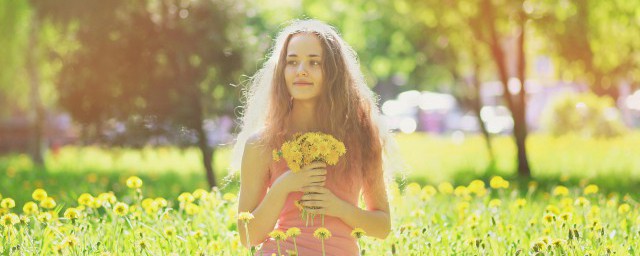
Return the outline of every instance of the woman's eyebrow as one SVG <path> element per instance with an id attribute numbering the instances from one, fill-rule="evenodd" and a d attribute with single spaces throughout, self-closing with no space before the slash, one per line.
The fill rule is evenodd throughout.
<path id="1" fill-rule="evenodd" d="M 310 54 L 307 56 L 312 57 L 321 57 L 320 55 L 314 54 Z M 287 57 L 298 57 L 298 55 L 296 54 L 291 54 L 287 55 Z"/>

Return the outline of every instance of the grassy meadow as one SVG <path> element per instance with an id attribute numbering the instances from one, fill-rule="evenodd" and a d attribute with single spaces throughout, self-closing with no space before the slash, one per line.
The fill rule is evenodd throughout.
<path id="1" fill-rule="evenodd" d="M 483 138 L 475 136 L 464 138 L 438 137 L 421 134 L 399 135 L 397 139 L 408 168 L 403 182 L 390 185 L 393 231 L 385 241 L 366 237 L 360 239 L 361 249 L 364 255 L 626 255 L 636 255 L 640 245 L 640 218 L 638 198 L 640 175 L 640 133 L 631 133 L 624 137 L 608 140 L 585 139 L 573 136 L 554 138 L 542 135 L 531 135 L 527 143 L 534 179 L 523 180 L 514 178 L 515 150 L 511 137 L 496 137 L 493 141 L 496 162 L 491 164 Z M 219 188 L 208 189 L 203 178 L 200 153 L 195 149 L 162 148 L 128 149 L 89 147 L 65 147 L 56 152 L 48 152 L 46 158 L 47 172 L 42 174 L 25 155 L 0 156 L 0 229 L 2 237 L 0 252 L 6 255 L 50 255 L 131 255 L 237 255 L 250 252 L 239 245 L 236 222 L 237 182 L 233 181 Z M 218 177 L 224 177 L 229 151 L 223 148 L 218 150 L 214 159 Z"/>

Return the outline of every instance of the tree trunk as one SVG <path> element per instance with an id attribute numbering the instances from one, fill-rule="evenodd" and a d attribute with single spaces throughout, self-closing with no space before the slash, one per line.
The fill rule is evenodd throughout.
<path id="1" fill-rule="evenodd" d="M 43 137 L 44 115 L 44 110 L 41 102 L 40 93 L 40 79 L 37 68 L 38 64 L 37 57 L 37 51 L 39 27 L 39 20 L 37 15 L 33 14 L 31 18 L 28 43 L 29 47 L 26 63 L 26 67 L 30 84 L 30 98 L 31 108 L 33 112 L 32 119 L 33 126 L 31 130 L 31 137 L 30 154 L 33 161 L 36 165 L 42 167 L 44 166 L 43 149 Z"/>
<path id="2" fill-rule="evenodd" d="M 478 77 L 480 73 L 480 67 L 479 63 L 475 49 L 474 49 L 473 53 L 474 69 L 473 77 L 471 86 L 473 91 L 472 92 L 474 99 L 472 99 L 472 104 L 473 110 L 477 118 L 482 133 L 485 139 L 487 150 L 489 154 L 490 160 L 489 168 L 492 169 L 495 167 L 496 160 L 493 151 L 492 147 L 491 136 L 487 129 L 486 125 L 483 121 L 481 117 L 481 109 L 483 105 L 481 91 L 481 85 L 480 81 Z"/>
<path id="3" fill-rule="evenodd" d="M 208 137 L 201 124 L 196 130 L 198 138 L 198 145 L 201 151 L 203 158 L 203 164 L 205 168 L 205 171 L 209 187 L 213 187 L 217 186 L 216 181 L 215 173 L 214 173 L 212 164 L 213 158 L 214 148 L 210 147 L 207 143 Z"/>
<path id="4" fill-rule="evenodd" d="M 526 103 L 524 95 L 525 93 L 524 80 L 524 65 L 525 61 L 524 56 L 524 20 L 520 20 L 521 24 L 521 34 L 519 40 L 519 57 L 518 70 L 521 86 L 518 99 L 516 102 L 511 95 L 508 86 L 508 77 L 504 52 L 500 45 L 500 41 L 495 26 L 494 7 L 489 0 L 484 0 L 482 3 L 483 10 L 486 14 L 486 24 L 489 30 L 490 36 L 489 46 L 494 60 L 498 69 L 498 74 L 503 87 L 503 95 L 514 121 L 514 129 L 513 134 L 517 149 L 518 174 L 522 177 L 531 177 L 530 170 L 526 153 L 526 135 L 527 137 L 526 126 L 525 109 Z"/>

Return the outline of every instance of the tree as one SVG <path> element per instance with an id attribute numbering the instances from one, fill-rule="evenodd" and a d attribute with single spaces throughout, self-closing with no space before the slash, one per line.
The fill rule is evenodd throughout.
<path id="1" fill-rule="evenodd" d="M 202 153 L 207 180 L 211 186 L 217 185 L 212 165 L 213 150 L 203 126 L 206 119 L 218 115 L 231 113 L 235 97 L 227 97 L 239 93 L 229 83 L 235 80 L 244 63 L 239 49 L 242 45 L 235 42 L 241 39 L 234 24 L 242 24 L 239 20 L 242 16 L 236 2 L 222 0 L 218 1 L 150 1 L 71 1 L 64 4 L 37 1 L 37 7 L 44 18 L 51 19 L 60 29 L 73 34 L 81 47 L 61 57 L 64 63 L 57 82 L 62 107 L 71 113 L 75 120 L 92 129 L 85 129 L 85 138 L 103 137 L 105 126 L 115 123 L 126 123 L 131 131 L 141 127 L 147 129 L 143 136 L 153 136 L 185 133 L 193 134 L 197 141 L 191 142 L 198 146 Z"/>

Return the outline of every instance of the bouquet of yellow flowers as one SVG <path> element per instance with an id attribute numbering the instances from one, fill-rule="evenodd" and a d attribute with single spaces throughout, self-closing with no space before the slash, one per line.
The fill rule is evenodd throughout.
<path id="1" fill-rule="evenodd" d="M 273 151 L 273 157 L 274 161 L 279 161 L 281 157 L 286 161 L 290 169 L 294 172 L 300 171 L 301 167 L 315 161 L 320 161 L 325 163 L 328 165 L 335 165 L 338 161 L 340 156 L 344 155 L 346 151 L 345 145 L 331 135 L 318 132 L 310 132 L 302 134 L 295 134 L 293 139 L 284 143 L 279 150 L 275 149 Z"/>

